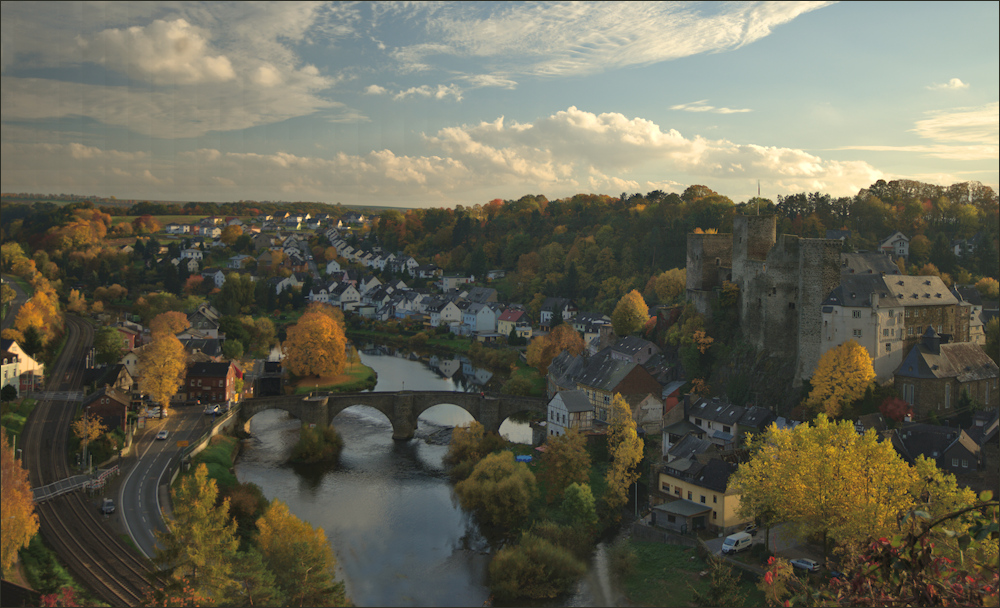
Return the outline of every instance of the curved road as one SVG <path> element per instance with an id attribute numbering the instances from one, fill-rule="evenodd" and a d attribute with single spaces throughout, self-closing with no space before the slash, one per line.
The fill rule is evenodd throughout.
<path id="1" fill-rule="evenodd" d="M 195 440 L 209 427 L 199 407 L 170 407 L 171 416 L 163 420 L 155 419 L 150 422 L 141 436 L 137 435 L 135 446 L 138 457 L 128 471 L 119 489 L 118 502 L 123 524 L 130 537 L 142 553 L 151 558 L 161 546 L 155 538 L 154 530 L 165 534 L 167 530 L 162 514 L 163 501 L 167 499 L 166 492 L 160 493 L 161 486 L 169 483 L 167 471 L 171 463 L 176 461 L 182 450 L 176 443 L 181 440 Z M 169 433 L 167 441 L 155 439 L 157 432 L 165 428 Z"/>
<path id="2" fill-rule="evenodd" d="M 28 295 L 21 287 L 18 283 L 14 281 L 12 276 L 8 275 L 3 275 L 4 283 L 14 289 L 16 295 L 14 300 L 11 304 L 10 309 L 0 324 L 0 328 L 7 329 L 13 326 L 14 321 L 21 306 L 29 299 Z"/>

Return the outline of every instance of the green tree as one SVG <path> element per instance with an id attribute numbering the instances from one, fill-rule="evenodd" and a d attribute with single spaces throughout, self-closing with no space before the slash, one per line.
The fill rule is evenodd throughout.
<path id="1" fill-rule="evenodd" d="M 289 605 L 278 584 L 276 575 L 268 568 L 260 551 L 253 546 L 247 550 L 238 552 L 233 561 L 233 579 L 237 584 L 231 598 L 232 605 L 241 606 L 278 606 Z"/>
<path id="2" fill-rule="evenodd" d="M 113 327 L 103 327 L 94 335 L 94 341 L 95 357 L 98 364 L 105 365 L 110 365 L 118 362 L 122 357 L 125 346 L 125 340 L 120 331 Z"/>
<path id="3" fill-rule="evenodd" d="M 156 536 L 164 548 L 158 551 L 155 561 L 169 570 L 168 588 L 189 582 L 196 591 L 212 598 L 223 598 L 236 591 L 233 576 L 233 558 L 239 543 L 235 535 L 236 523 L 229 517 L 229 500 L 217 504 L 218 489 L 215 480 L 209 478 L 207 466 L 200 463 L 192 475 L 185 476 L 172 494 L 173 514 L 168 519 L 169 533 L 156 532 Z"/>
<path id="4" fill-rule="evenodd" d="M 565 489 L 572 484 L 586 484 L 589 480 L 591 464 L 590 454 L 586 449 L 586 438 L 575 430 L 571 429 L 566 434 L 559 436 L 549 436 L 546 441 L 546 450 L 542 455 L 541 459 L 543 467 L 540 476 L 546 487 L 546 500 L 550 503 L 558 497 L 562 496 Z"/>
<path id="5" fill-rule="evenodd" d="M 586 565 L 574 557 L 570 551 L 530 533 L 525 533 L 518 544 L 505 546 L 496 554 L 489 566 L 491 588 L 498 598 L 504 601 L 511 601 L 521 598 L 541 599 L 555 597 L 571 588 L 586 571 Z"/>
<path id="6" fill-rule="evenodd" d="M 830 350 L 822 355 L 811 380 L 812 389 L 804 404 L 815 411 L 821 411 L 832 417 L 838 416 L 852 403 L 862 398 L 876 377 L 870 355 L 866 349 L 852 339 Z"/>
<path id="7" fill-rule="evenodd" d="M 498 528 L 508 532 L 516 530 L 525 523 L 530 511 L 530 506 L 536 492 L 536 481 L 534 476 L 524 463 L 517 463 L 512 452 L 504 451 L 487 455 L 476 464 L 470 476 L 456 484 L 455 491 L 464 509 L 473 511 L 484 524 Z"/>
<path id="8" fill-rule="evenodd" d="M 279 587 L 284 594 L 288 606 L 347 606 L 343 583 L 335 580 L 334 575 L 336 560 L 321 528 L 314 528 L 309 524 L 290 513 L 286 504 L 278 500 L 274 500 L 257 523 L 259 532 L 258 546 L 271 571 L 279 574 L 277 581 Z"/>
<path id="9" fill-rule="evenodd" d="M 560 508 L 562 519 L 575 529 L 581 529 L 587 531 L 593 530 L 597 523 L 596 502 L 589 484 L 574 482 L 565 488 Z"/>
<path id="10" fill-rule="evenodd" d="M 639 465 L 643 457 L 643 441 L 638 437 L 636 424 L 628 404 L 620 394 L 614 394 L 609 415 L 608 440 L 609 454 L 612 461 L 607 470 L 605 478 L 608 484 L 605 500 L 614 519 L 620 518 L 620 509 L 628 502 L 628 494 L 632 484 L 636 483 L 640 474 Z"/>
<path id="11" fill-rule="evenodd" d="M 708 590 L 704 593 L 695 591 L 693 598 L 696 605 L 705 607 L 726 606 L 743 606 L 745 599 L 739 588 L 739 577 L 734 574 L 732 568 L 723 560 L 714 556 L 709 559 L 709 571 L 710 577 Z"/>
<path id="12" fill-rule="evenodd" d="M 621 299 L 615 308 L 611 316 L 613 329 L 617 335 L 623 336 L 635 334 L 642 330 L 649 318 L 649 310 L 641 294 L 636 290 L 632 290 Z"/>

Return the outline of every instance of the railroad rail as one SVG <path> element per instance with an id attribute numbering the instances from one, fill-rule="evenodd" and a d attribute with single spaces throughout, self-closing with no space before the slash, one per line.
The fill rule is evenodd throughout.
<path id="1" fill-rule="evenodd" d="M 103 521 L 96 508 L 79 492 L 70 491 L 36 505 L 43 537 L 78 580 L 87 586 L 97 597 L 113 606 L 134 606 L 140 604 L 152 589 L 158 572 L 150 562 L 120 540 L 114 530 Z M 37 404 L 25 426 L 23 448 L 32 487 L 40 488 L 71 477 L 67 451 L 70 424 L 79 404 L 74 401 L 43 400 Z M 83 352 L 93 341 L 93 327 L 82 319 L 66 315 L 67 337 L 63 352 L 48 376 L 50 380 L 46 393 L 76 391 L 81 384 Z"/>

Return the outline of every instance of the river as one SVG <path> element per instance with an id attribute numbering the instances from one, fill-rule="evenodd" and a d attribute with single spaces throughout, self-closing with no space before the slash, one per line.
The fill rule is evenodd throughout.
<path id="1" fill-rule="evenodd" d="M 296 466 L 284 464 L 298 436 L 299 422 L 274 409 L 257 415 L 250 421 L 251 439 L 247 440 L 235 470 L 240 481 L 257 483 L 268 498 L 284 500 L 294 514 L 325 531 L 338 559 L 338 576 L 344 579 L 349 597 L 359 606 L 477 606 L 488 600 L 487 574 L 489 547 L 472 518 L 459 508 L 442 461 L 448 447 L 440 438 L 442 429 L 473 420 L 465 410 L 448 404 L 431 408 L 420 417 L 415 438 L 406 442 L 392 441 L 389 419 L 376 410 L 362 406 L 348 408 L 333 420 L 345 443 L 339 466 Z M 362 361 L 378 371 L 377 391 L 410 390 L 456 390 L 456 381 L 441 376 L 424 363 L 396 357 L 362 354 Z M 589 605 L 604 594 L 589 594 L 588 576 L 574 595 L 562 599 L 569 605 Z M 527 441 L 531 433 L 526 424 L 507 422 L 500 429 L 514 440 Z"/>

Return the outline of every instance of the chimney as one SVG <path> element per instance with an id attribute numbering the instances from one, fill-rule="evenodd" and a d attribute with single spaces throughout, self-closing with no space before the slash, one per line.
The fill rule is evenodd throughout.
<path id="1" fill-rule="evenodd" d="M 939 355 L 940 351 L 941 338 L 934 330 L 932 326 L 928 326 L 927 330 L 922 337 L 921 342 L 925 349 L 932 354 Z"/>

